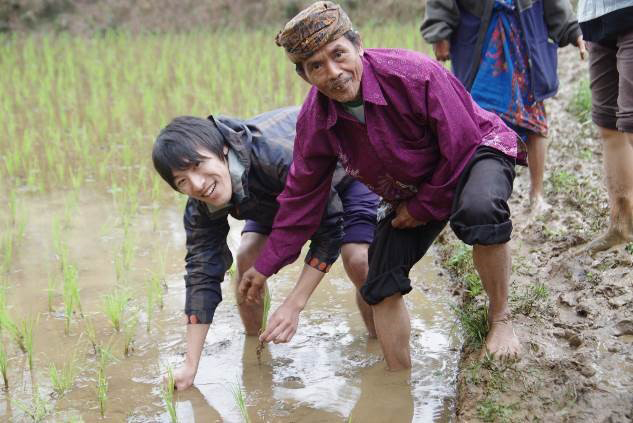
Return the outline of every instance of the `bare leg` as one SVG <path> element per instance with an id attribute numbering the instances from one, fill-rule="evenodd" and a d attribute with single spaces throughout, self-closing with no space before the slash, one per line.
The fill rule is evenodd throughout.
<path id="1" fill-rule="evenodd" d="M 528 165 L 530 176 L 530 192 L 529 196 L 530 204 L 530 211 L 533 216 L 539 215 L 551 207 L 544 201 L 544 171 L 547 152 L 548 140 L 544 137 L 537 134 L 530 134 L 528 137 L 527 147 L 528 153 Z"/>
<path id="2" fill-rule="evenodd" d="M 237 290 L 242 274 L 252 267 L 265 243 L 268 236 L 253 232 L 247 232 L 242 235 L 237 254 L 237 271 L 235 276 L 234 285 L 240 316 L 244 325 L 246 335 L 251 336 L 257 336 L 261 327 L 261 323 L 263 311 L 263 304 L 248 304 L 240 298 Z"/>
<path id="3" fill-rule="evenodd" d="M 189 388 L 193 383 L 198 367 L 203 347 L 210 324 L 187 324 L 186 337 L 186 342 L 187 348 L 184 365 L 173 372 L 174 384 L 177 390 L 183 390 Z"/>
<path id="4" fill-rule="evenodd" d="M 473 249 L 473 260 L 489 298 L 488 318 L 490 329 L 487 336 L 484 351 L 494 354 L 498 358 L 512 358 L 518 356 L 521 351 L 520 343 L 514 331 L 510 317 L 508 302 L 509 282 L 511 270 L 511 260 L 509 244 L 485 245 L 475 245 Z"/>
<path id="5" fill-rule="evenodd" d="M 348 276 L 356 288 L 355 292 L 356 302 L 364 323 L 368 331 L 369 337 L 376 338 L 376 330 L 374 325 L 372 308 L 364 300 L 361 295 L 359 290 L 365 282 L 368 274 L 368 251 L 369 245 L 364 243 L 347 243 L 342 246 L 341 254 L 345 270 Z"/>
<path id="6" fill-rule="evenodd" d="M 633 134 L 605 128 L 599 127 L 602 139 L 603 149 L 603 162 L 610 207 L 610 224 L 606 233 L 589 244 L 588 251 L 592 253 L 605 250 L 622 243 L 633 241 Z"/>
<path id="7" fill-rule="evenodd" d="M 411 368 L 410 347 L 409 343 L 411 328 L 410 321 L 404 300 L 401 294 L 397 293 L 385 299 L 372 307 L 376 332 L 384 355 L 388 370 L 398 370 L 407 369 Z"/>

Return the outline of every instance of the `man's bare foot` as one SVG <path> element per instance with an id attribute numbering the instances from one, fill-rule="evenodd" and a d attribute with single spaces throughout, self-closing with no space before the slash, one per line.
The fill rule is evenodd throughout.
<path id="1" fill-rule="evenodd" d="M 530 218 L 535 218 L 540 216 L 547 212 L 552 207 L 544 199 L 542 195 L 538 195 L 530 196 L 529 213 Z"/>
<path id="2" fill-rule="evenodd" d="M 196 374 L 196 370 L 185 364 L 184 366 L 179 368 L 174 371 L 173 375 L 175 388 L 180 391 L 184 390 L 192 386 Z"/>
<path id="3" fill-rule="evenodd" d="M 487 353 L 499 360 L 515 360 L 519 358 L 521 353 L 521 347 L 518 338 L 515 334 L 511 320 L 508 316 L 507 318 L 491 322 L 490 329 L 486 338 L 485 345 L 481 353 L 482 359 Z"/>
<path id="4" fill-rule="evenodd" d="M 615 246 L 629 242 L 633 241 L 633 234 L 630 234 L 627 236 L 616 230 L 611 228 L 608 232 L 598 238 L 594 240 L 586 247 L 585 251 L 590 254 L 593 254 L 598 252 L 607 250 Z"/>

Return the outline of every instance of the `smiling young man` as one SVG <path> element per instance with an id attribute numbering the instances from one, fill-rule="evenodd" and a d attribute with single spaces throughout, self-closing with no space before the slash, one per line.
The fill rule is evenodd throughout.
<path id="1" fill-rule="evenodd" d="M 243 275 L 239 289 L 248 301 L 258 302 L 266 278 L 273 273 L 276 256 L 305 242 L 305 229 L 317 227 L 318 218 L 305 219 L 308 210 L 320 210 L 324 207 L 337 160 L 341 162 L 346 171 L 384 198 L 384 205 L 369 253 L 369 274 L 361 292 L 366 302 L 372 305 L 375 328 L 389 369 L 410 368 L 410 322 L 403 298 L 411 289 L 409 270 L 425 253 L 447 222 L 462 241 L 473 246 L 473 259 L 490 300 L 488 314 L 490 327 L 484 350 L 504 358 L 519 355 L 520 345 L 512 326 L 507 300 L 511 265 L 509 242 L 512 228 L 507 200 L 512 192 L 518 137 L 497 116 L 478 107 L 458 80 L 439 64 L 416 52 L 398 49 L 364 49 L 347 15 L 338 5 L 328 1 L 320 1 L 305 9 L 284 26 L 276 40 L 296 67 L 297 73 L 312 86 L 298 118 L 293 165 L 283 192 L 278 198 L 280 205 L 272 233 L 254 266 Z"/>
<path id="2" fill-rule="evenodd" d="M 278 206 L 276 198 L 283 188 L 290 168 L 298 108 L 286 108 L 272 111 L 246 121 L 221 117 L 204 119 L 184 116 L 176 118 L 160 132 L 154 144 L 152 156 L 155 169 L 171 187 L 189 197 L 185 210 L 184 223 L 187 237 L 185 313 L 187 317 L 187 351 L 184 365 L 174 373 L 176 389 L 185 389 L 193 383 L 205 339 L 216 308 L 222 299 L 220 284 L 233 261 L 226 241 L 229 230 L 228 215 L 246 221 L 237 255 L 237 282 L 245 270 L 253 265 L 270 232 Z M 305 219 L 316 217 L 317 225 L 304 229 L 312 241 L 296 286 L 270 318 L 277 331 L 265 334 L 274 342 L 288 342 L 297 330 L 299 315 L 313 291 L 341 252 L 346 273 L 358 289 L 364 283 L 367 273 L 367 252 L 374 235 L 378 198 L 361 183 L 347 176 L 341 168 L 331 182 L 325 212 L 316 213 L 311 209 Z M 247 335 L 257 335 L 261 326 L 262 306 L 238 300 L 238 307 Z M 274 272 L 296 259 L 302 246 L 297 244 L 295 249 L 285 249 L 269 262 Z M 375 336 L 371 310 L 356 291 L 357 304 L 370 336 Z"/>

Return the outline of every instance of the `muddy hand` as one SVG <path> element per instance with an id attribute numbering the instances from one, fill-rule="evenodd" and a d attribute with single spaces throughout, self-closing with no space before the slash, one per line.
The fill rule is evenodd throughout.
<path id="1" fill-rule="evenodd" d="M 284 303 L 271 315 L 265 331 L 260 336 L 260 341 L 264 342 L 285 343 L 290 341 L 296 332 L 298 324 L 300 310 L 285 303 Z"/>
<path id="2" fill-rule="evenodd" d="M 259 272 L 253 267 L 251 267 L 246 271 L 242 277 L 238 290 L 241 298 L 246 300 L 248 303 L 253 304 L 253 303 L 260 304 L 263 292 L 263 288 L 266 281 L 267 277 Z"/>

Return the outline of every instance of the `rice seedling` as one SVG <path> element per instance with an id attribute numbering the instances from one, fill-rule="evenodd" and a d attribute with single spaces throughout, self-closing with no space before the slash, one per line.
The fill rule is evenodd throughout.
<path id="1" fill-rule="evenodd" d="M 172 368 L 168 366 L 167 371 L 167 379 L 162 389 L 162 396 L 165 403 L 165 406 L 170 417 L 171 423 L 177 423 L 179 420 L 176 411 L 174 397 L 175 386 Z"/>
<path id="2" fill-rule="evenodd" d="M 58 397 L 61 397 L 72 388 L 73 385 L 78 372 L 78 370 L 75 356 L 73 355 L 69 362 L 65 363 L 61 369 L 57 368 L 54 363 L 51 363 L 49 367 L 49 375 L 53 389 L 53 390 Z"/>
<path id="3" fill-rule="evenodd" d="M 8 390 L 9 386 L 8 381 L 8 358 L 4 342 L 0 342 L 0 372 L 2 375 L 5 390 Z M 0 341 L 2 341 L 1 337 Z"/>
<path id="4" fill-rule="evenodd" d="M 47 298 L 48 310 L 49 312 L 53 312 L 53 302 L 55 294 L 57 290 L 57 288 L 58 282 L 56 278 L 49 274 L 48 278 L 47 289 Z"/>
<path id="5" fill-rule="evenodd" d="M 271 298 L 270 293 L 268 287 L 265 287 L 264 294 L 264 298 L 261 328 L 260 326 L 259 334 L 263 333 L 266 330 L 269 312 L 270 312 L 271 302 Z M 256 351 L 258 362 L 261 362 L 261 355 L 265 347 L 265 343 L 263 341 L 259 341 Z"/>
<path id="6" fill-rule="evenodd" d="M 9 314 L 5 305 L 0 310 L 0 328 L 7 331 L 7 332 L 14 340 L 22 352 L 26 352 L 26 347 L 25 349 L 23 334 L 19 327 L 13 320 Z"/>
<path id="7" fill-rule="evenodd" d="M 117 288 L 112 293 L 105 295 L 103 302 L 103 310 L 113 327 L 118 332 L 120 332 L 124 311 L 130 299 L 129 293 L 123 289 Z"/>
<path id="8" fill-rule="evenodd" d="M 91 319 L 87 318 L 84 321 L 84 332 L 88 338 L 88 339 L 92 346 L 94 354 L 97 355 L 99 346 L 95 328 L 93 323 Z"/>
<path id="9" fill-rule="evenodd" d="M 106 373 L 106 366 L 112 361 L 116 360 L 111 351 L 111 346 L 100 346 L 98 350 L 97 376 L 96 381 L 96 387 L 97 399 L 101 416 L 105 418 L 106 404 L 107 406 L 108 383 Z"/>
<path id="10" fill-rule="evenodd" d="M 482 305 L 477 306 L 476 304 L 468 303 L 460 307 L 454 305 L 453 309 L 458 318 L 464 332 L 465 338 L 464 342 L 465 346 L 471 347 L 474 349 L 479 348 L 484 342 L 488 332 L 488 315 L 487 308 Z"/>
<path id="11" fill-rule="evenodd" d="M 135 315 L 124 324 L 124 354 L 127 358 L 130 354 L 133 349 L 133 344 L 134 338 L 138 324 L 138 314 L 133 314 Z"/>
<path id="12" fill-rule="evenodd" d="M 79 310 L 82 316 L 80 299 L 78 283 L 78 273 L 76 267 L 68 263 L 62 262 L 63 284 L 63 297 L 65 316 L 65 332 L 68 336 L 70 329 L 70 325 L 75 309 Z"/>
<path id="13" fill-rule="evenodd" d="M 242 387 L 237 379 L 236 382 L 230 385 L 230 389 L 235 403 L 241 415 L 244 422 L 246 423 L 250 423 L 250 419 L 246 405 L 245 396 Z"/>
<path id="14" fill-rule="evenodd" d="M 53 404 L 48 400 L 40 395 L 38 386 L 35 384 L 32 385 L 32 395 L 30 404 L 14 398 L 13 403 L 35 423 L 44 421 L 53 410 Z"/>
<path id="15" fill-rule="evenodd" d="M 39 320 L 39 315 L 34 316 L 23 320 L 19 329 L 21 333 L 20 336 L 23 341 L 23 351 L 27 353 L 27 356 L 30 370 L 33 371 L 33 354 L 34 342 L 33 331 L 34 327 L 36 327 Z"/>
<path id="16" fill-rule="evenodd" d="M 160 309 L 164 308 L 163 295 L 163 287 L 160 279 L 155 273 L 151 273 L 153 274 L 147 279 L 146 284 L 146 295 L 147 299 L 146 304 L 146 312 L 147 316 L 146 331 L 149 333 L 151 326 L 152 318 L 154 310 L 157 304 Z"/>

